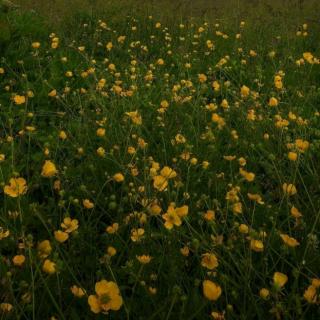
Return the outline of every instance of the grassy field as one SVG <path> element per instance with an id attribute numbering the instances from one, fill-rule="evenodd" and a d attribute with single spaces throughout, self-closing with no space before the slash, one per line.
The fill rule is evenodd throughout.
<path id="1" fill-rule="evenodd" d="M 320 319 L 320 255 L 319 251 L 320 201 L 320 82 L 319 1 L 161 1 L 53 1 L 19 0 L 14 8 L 2 3 L 0 7 L 0 319 L 76 320 L 81 319 L 182 320 L 225 319 Z"/>

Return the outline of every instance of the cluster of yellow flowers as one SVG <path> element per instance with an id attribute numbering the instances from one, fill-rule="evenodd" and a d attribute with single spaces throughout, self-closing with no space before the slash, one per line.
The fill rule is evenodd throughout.
<path id="1" fill-rule="evenodd" d="M 318 170 L 320 139 L 319 127 L 320 113 L 317 109 L 319 54 L 307 46 L 310 32 L 306 23 L 298 29 L 295 40 L 302 42 L 284 63 L 280 37 L 270 42 L 273 51 L 265 52 L 246 40 L 246 25 L 243 20 L 235 31 L 227 32 L 220 23 L 182 24 L 172 30 L 150 16 L 144 23 L 132 18 L 125 33 L 101 20 L 83 25 L 82 36 L 68 42 L 52 32 L 46 42 L 35 39 L 18 62 L 0 62 L 0 115 L 3 120 L 0 142 L 1 215 L 0 224 L 1 275 L 0 314 L 23 314 L 32 319 L 31 307 L 44 299 L 51 309 L 43 308 L 45 318 L 50 312 L 59 317 L 66 310 L 68 319 L 75 317 L 70 308 L 85 301 L 86 319 L 91 319 L 95 314 L 119 312 L 119 318 L 165 318 L 174 317 L 223 319 L 244 318 L 243 307 L 255 313 L 257 308 L 282 320 L 291 311 L 298 320 L 304 312 L 313 318 L 320 303 L 319 256 L 319 191 Z M 168 303 L 168 294 L 171 302 L 165 312 L 157 307 Z M 151 305 L 142 309 L 142 300 Z M 304 81 L 291 80 L 295 75 Z M 179 299 L 182 312 L 177 313 Z M 298 300 L 300 310 L 294 309 Z"/>

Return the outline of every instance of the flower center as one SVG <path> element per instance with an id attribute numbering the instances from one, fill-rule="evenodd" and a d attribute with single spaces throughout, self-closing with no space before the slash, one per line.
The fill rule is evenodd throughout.
<path id="1" fill-rule="evenodd" d="M 101 304 L 106 304 L 111 301 L 111 299 L 108 294 L 104 294 L 100 296 L 100 300 Z"/>

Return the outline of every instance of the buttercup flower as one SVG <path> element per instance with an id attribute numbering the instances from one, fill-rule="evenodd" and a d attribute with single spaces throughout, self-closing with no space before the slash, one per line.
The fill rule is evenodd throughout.
<path id="1" fill-rule="evenodd" d="M 6 185 L 4 188 L 4 193 L 9 196 L 14 198 L 24 194 L 26 193 L 28 188 L 27 189 L 26 180 L 23 178 L 11 178 L 9 181 L 9 185 Z"/>
<path id="2" fill-rule="evenodd" d="M 48 160 L 46 160 L 42 168 L 41 176 L 49 178 L 55 176 L 58 172 L 58 171 L 55 165 L 52 161 Z"/>
<path id="3" fill-rule="evenodd" d="M 101 312 L 104 313 L 108 313 L 108 311 L 112 310 L 116 311 L 120 309 L 123 303 L 122 297 L 121 297 L 119 288 L 116 283 L 111 281 L 109 282 L 103 279 L 95 284 L 95 290 L 96 294 L 88 296 L 88 303 L 92 312 L 97 314 Z"/>

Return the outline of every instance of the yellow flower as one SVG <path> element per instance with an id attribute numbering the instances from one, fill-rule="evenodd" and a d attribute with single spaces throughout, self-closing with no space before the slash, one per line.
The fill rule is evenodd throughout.
<path id="1" fill-rule="evenodd" d="M 221 287 L 217 284 L 209 280 L 204 280 L 203 283 L 203 293 L 204 295 L 208 300 L 215 301 L 219 298 L 222 292 L 222 291 Z"/>
<path id="2" fill-rule="evenodd" d="M 96 151 L 97 153 L 100 157 L 104 157 L 105 155 L 105 149 L 103 147 L 99 147 Z"/>
<path id="3" fill-rule="evenodd" d="M 201 265 L 204 267 L 205 267 L 210 270 L 212 270 L 218 267 L 218 260 L 216 256 L 212 253 L 206 253 L 202 255 Z"/>
<path id="4" fill-rule="evenodd" d="M 298 156 L 296 152 L 289 152 L 288 155 L 288 159 L 291 161 L 296 161 Z"/>
<path id="5" fill-rule="evenodd" d="M 0 229 L 0 240 L 1 240 L 8 237 L 10 235 L 10 231 L 8 230 L 4 230 L 1 226 Z"/>
<path id="6" fill-rule="evenodd" d="M 150 263 L 150 262 L 152 258 L 151 256 L 147 255 L 143 255 L 139 256 L 136 256 L 137 260 L 142 264 L 146 264 Z"/>
<path id="7" fill-rule="evenodd" d="M 289 196 L 295 195 L 297 192 L 297 190 L 294 184 L 290 184 L 284 183 L 282 187 L 285 194 Z"/>
<path id="8" fill-rule="evenodd" d="M 132 229 L 131 232 L 131 240 L 134 242 L 140 241 L 140 240 L 144 234 L 145 232 L 146 231 L 142 228 L 137 228 L 139 229 Z"/>
<path id="9" fill-rule="evenodd" d="M 267 289 L 265 288 L 262 288 L 259 292 L 259 294 L 261 298 L 266 299 L 269 297 L 270 293 L 271 292 Z"/>
<path id="10" fill-rule="evenodd" d="M 66 217 L 66 219 L 65 217 L 62 224 L 61 222 L 61 227 L 63 228 L 65 232 L 70 233 L 78 229 L 79 225 L 78 224 L 78 220 L 76 219 L 71 219 L 70 217 Z"/>
<path id="11" fill-rule="evenodd" d="M 25 103 L 26 101 L 26 100 L 25 96 L 15 95 L 13 98 L 14 101 L 16 105 L 20 105 Z"/>
<path id="12" fill-rule="evenodd" d="M 105 131 L 107 131 L 103 128 L 98 128 L 96 132 L 96 135 L 100 137 L 106 136 L 105 135 Z"/>
<path id="13" fill-rule="evenodd" d="M 119 224 L 118 223 L 114 223 L 113 225 L 107 227 L 106 230 L 107 233 L 112 234 L 116 233 L 119 227 Z"/>
<path id="14" fill-rule="evenodd" d="M 181 218 L 187 215 L 188 213 L 188 206 L 186 206 L 186 205 L 179 208 L 176 208 L 172 205 L 170 205 L 166 213 L 162 215 L 162 217 L 165 221 L 164 225 L 167 229 L 171 230 L 173 227 L 174 226 L 179 226 L 183 223 L 182 222 Z"/>
<path id="15" fill-rule="evenodd" d="M 115 253 L 117 252 L 115 248 L 111 246 L 110 245 L 107 249 L 107 254 L 111 257 L 117 254 Z"/>
<path id="16" fill-rule="evenodd" d="M 247 86 L 243 85 L 241 88 L 241 95 L 243 98 L 247 98 L 249 96 L 250 92 L 250 90 Z"/>
<path id="17" fill-rule="evenodd" d="M 262 241 L 260 240 L 251 239 L 250 244 L 251 251 L 252 250 L 256 252 L 262 252 L 264 250 L 264 246 Z"/>
<path id="18" fill-rule="evenodd" d="M 269 106 L 274 107 L 278 106 L 278 101 L 275 97 L 271 97 L 269 100 Z"/>
<path id="19" fill-rule="evenodd" d="M 293 217 L 297 219 L 302 217 L 302 215 L 300 211 L 295 207 L 293 206 L 290 211 L 290 212 Z"/>
<path id="20" fill-rule="evenodd" d="M 32 48 L 36 49 L 40 48 L 41 45 L 40 42 L 33 42 L 31 46 L 32 46 Z"/>
<path id="21" fill-rule="evenodd" d="M 137 110 L 136 111 L 128 112 L 125 113 L 126 115 L 130 117 L 131 121 L 135 124 L 140 125 L 142 124 L 142 118 L 140 114 L 139 114 Z"/>
<path id="22" fill-rule="evenodd" d="M 87 292 L 83 289 L 75 285 L 73 285 L 70 289 L 72 293 L 75 297 L 79 298 L 83 297 L 86 293 Z"/>
<path id="23" fill-rule="evenodd" d="M 288 279 L 287 275 L 284 274 L 280 272 L 275 272 L 273 276 L 273 278 L 274 284 L 280 288 L 284 286 L 288 280 Z"/>
<path id="24" fill-rule="evenodd" d="M 121 297 L 119 288 L 116 283 L 111 281 L 109 282 L 103 279 L 95 284 L 95 290 L 96 294 L 88 296 L 88 303 L 92 312 L 97 314 L 101 312 L 106 314 L 110 310 L 116 311 L 120 309 L 123 303 L 122 297 Z"/>
<path id="25" fill-rule="evenodd" d="M 299 152 L 304 153 L 309 148 L 310 144 L 308 141 L 301 139 L 296 139 L 295 141 L 295 145 Z"/>
<path id="26" fill-rule="evenodd" d="M 48 93 L 48 96 L 51 97 L 55 97 L 57 95 L 57 91 L 54 89 Z"/>
<path id="27" fill-rule="evenodd" d="M 215 219 L 215 211 L 213 210 L 207 210 L 207 211 L 204 215 L 204 219 L 208 221 L 216 220 Z"/>
<path id="28" fill-rule="evenodd" d="M 4 302 L 0 304 L 0 309 L 3 313 L 7 313 L 11 312 L 13 308 L 12 304 L 8 303 L 4 303 Z"/>
<path id="29" fill-rule="evenodd" d="M 54 274 L 56 271 L 56 263 L 55 263 L 48 259 L 46 259 L 43 264 L 42 269 L 45 273 L 52 274 Z"/>
<path id="30" fill-rule="evenodd" d="M 37 248 L 38 252 L 39 255 L 42 259 L 47 257 L 51 254 L 52 248 L 50 243 L 49 240 L 45 240 L 39 243 Z"/>
<path id="31" fill-rule="evenodd" d="M 92 202 L 88 199 L 84 199 L 82 203 L 83 203 L 83 206 L 87 209 L 92 209 L 94 207 L 94 203 Z"/>
<path id="32" fill-rule="evenodd" d="M 4 193 L 11 197 L 17 197 L 20 195 L 24 195 L 27 191 L 26 180 L 23 178 L 11 178 L 9 181 L 9 185 L 6 185 L 4 188 Z"/>
<path id="33" fill-rule="evenodd" d="M 280 234 L 280 236 L 284 243 L 290 247 L 295 247 L 299 245 L 300 244 L 296 239 L 289 236 L 285 234 Z"/>
<path id="34" fill-rule="evenodd" d="M 58 172 L 58 171 L 54 163 L 53 162 L 49 160 L 45 160 L 45 162 L 42 168 L 42 170 L 41 174 L 43 177 L 47 177 L 47 178 L 55 176 Z"/>
<path id="35" fill-rule="evenodd" d="M 117 173 L 113 175 L 113 177 L 114 181 L 119 182 L 117 183 L 123 182 L 125 178 L 124 177 L 122 173 Z"/>
<path id="36" fill-rule="evenodd" d="M 186 138 L 181 134 L 177 134 L 175 137 L 175 141 L 179 144 L 184 144 L 186 142 Z"/>
<path id="37" fill-rule="evenodd" d="M 247 172 L 247 171 L 241 168 L 240 167 L 239 171 L 242 176 L 249 182 L 252 182 L 255 178 L 255 174 L 251 172 Z"/>
<path id="38" fill-rule="evenodd" d="M 167 188 L 168 184 L 168 180 L 164 177 L 161 175 L 157 175 L 153 177 L 153 184 L 154 188 L 160 191 L 164 191 Z"/>
<path id="39" fill-rule="evenodd" d="M 59 138 L 62 140 L 66 140 L 67 139 L 67 135 L 65 131 L 63 131 L 63 130 L 59 132 Z"/>
<path id="40" fill-rule="evenodd" d="M 232 210 L 234 214 L 241 214 L 243 211 L 242 207 L 242 203 L 241 202 L 237 202 L 232 205 Z"/>
<path id="41" fill-rule="evenodd" d="M 305 290 L 305 291 L 303 296 L 305 300 L 309 303 L 316 303 L 317 301 L 317 288 L 315 286 L 311 285 Z"/>
<path id="42" fill-rule="evenodd" d="M 198 78 L 200 83 L 203 83 L 207 81 L 207 76 L 204 74 L 198 74 Z"/>
<path id="43" fill-rule="evenodd" d="M 249 231 L 249 227 L 245 224 L 240 224 L 239 228 L 239 232 L 245 234 L 247 234 Z"/>
<path id="44" fill-rule="evenodd" d="M 59 230 L 55 231 L 54 232 L 54 236 L 57 241 L 61 243 L 65 242 L 69 238 L 69 234 L 66 232 Z"/>
<path id="45" fill-rule="evenodd" d="M 254 201 L 258 203 L 259 204 L 263 205 L 265 203 L 262 201 L 262 197 L 258 194 L 254 194 L 248 193 L 247 195 L 249 199 Z"/>
<path id="46" fill-rule="evenodd" d="M 24 255 L 17 255 L 13 257 L 12 261 L 15 266 L 22 266 L 24 264 L 25 260 L 26 259 Z"/>

